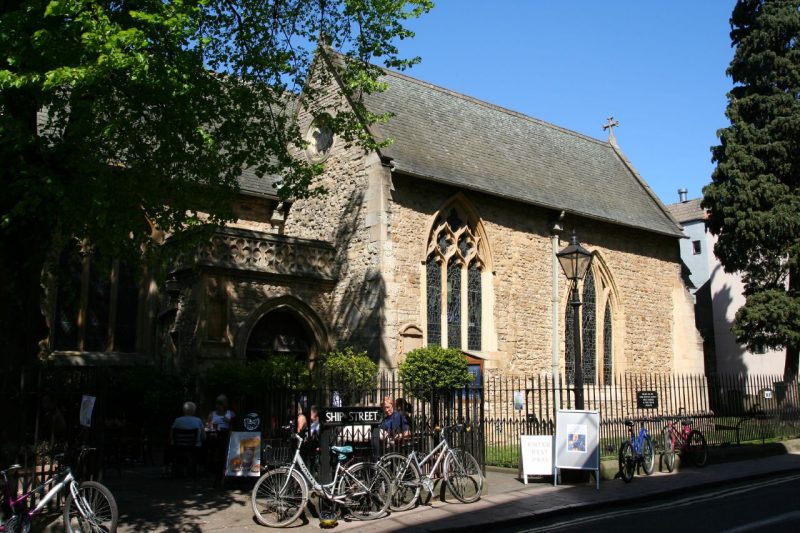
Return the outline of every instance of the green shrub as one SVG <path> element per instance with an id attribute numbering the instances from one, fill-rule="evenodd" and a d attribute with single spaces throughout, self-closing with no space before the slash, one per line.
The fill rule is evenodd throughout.
<path id="1" fill-rule="evenodd" d="M 458 349 L 445 349 L 439 346 L 428 346 L 408 352 L 406 359 L 399 367 L 400 376 L 406 389 L 418 396 L 425 395 L 436 390 L 453 389 L 462 388 L 472 382 L 473 378 L 468 369 L 468 362 L 466 356 Z"/>
<path id="2" fill-rule="evenodd" d="M 332 390 L 338 391 L 343 397 L 343 402 L 347 404 L 355 402 L 367 391 L 375 385 L 378 368 L 377 364 L 364 352 L 355 352 L 352 347 L 348 347 L 341 351 L 334 351 L 327 354 L 321 359 L 320 365 L 325 384 Z"/>
<path id="3" fill-rule="evenodd" d="M 263 360 L 249 361 L 228 361 L 218 363 L 206 370 L 203 377 L 203 385 L 206 392 L 212 396 L 222 393 L 240 396 L 256 395 L 267 387 L 290 390 L 306 390 L 311 386 L 310 372 L 306 365 L 291 355 L 279 354 L 272 354 Z"/>

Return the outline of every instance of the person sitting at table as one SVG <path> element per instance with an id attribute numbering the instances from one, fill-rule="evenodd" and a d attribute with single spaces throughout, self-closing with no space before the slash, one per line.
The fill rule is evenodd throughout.
<path id="1" fill-rule="evenodd" d="M 183 415 L 175 419 L 171 427 L 172 429 L 187 430 L 197 430 L 197 435 L 196 446 L 200 447 L 205 436 L 203 421 L 195 415 L 196 409 L 196 403 L 188 401 L 183 404 L 182 410 Z M 170 439 L 170 443 L 175 444 L 171 434 Z"/>
<path id="2" fill-rule="evenodd" d="M 383 408 L 385 416 L 380 426 L 381 430 L 381 440 L 404 438 L 410 436 L 410 426 L 405 416 L 399 411 L 395 410 L 392 397 L 385 397 L 383 403 Z"/>
<path id="3" fill-rule="evenodd" d="M 214 410 L 208 415 L 207 422 L 209 429 L 216 431 L 229 431 L 231 428 L 231 421 L 234 416 L 234 413 L 228 409 L 228 399 L 224 394 L 220 394 L 216 399 L 216 405 Z"/>
<path id="4" fill-rule="evenodd" d="M 169 439 L 170 446 L 167 448 L 165 460 L 165 468 L 171 468 L 173 475 L 177 475 L 176 468 L 182 462 L 187 463 L 187 466 L 195 467 L 205 435 L 204 426 L 203 422 L 199 417 L 195 416 L 196 406 L 195 402 L 188 401 L 183 404 L 182 409 L 183 415 L 175 419 L 171 427 Z M 188 443 L 178 442 L 175 441 L 175 430 L 194 430 L 196 435 L 194 449 L 194 451 Z"/>

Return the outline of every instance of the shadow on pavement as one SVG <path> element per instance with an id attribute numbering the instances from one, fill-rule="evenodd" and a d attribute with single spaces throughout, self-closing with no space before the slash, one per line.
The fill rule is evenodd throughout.
<path id="1" fill-rule="evenodd" d="M 195 481 L 191 478 L 173 479 L 164 476 L 161 468 L 145 467 L 125 470 L 120 474 L 108 473 L 103 481 L 111 490 L 117 501 L 120 513 L 120 529 L 138 531 L 199 532 L 223 526 L 226 518 L 245 516 L 250 513 L 249 494 L 257 478 L 227 481 L 223 489 L 213 488 L 212 478 L 200 475 Z"/>

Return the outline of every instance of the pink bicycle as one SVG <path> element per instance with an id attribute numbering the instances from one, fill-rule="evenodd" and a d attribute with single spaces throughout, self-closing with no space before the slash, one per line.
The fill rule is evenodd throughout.
<path id="1" fill-rule="evenodd" d="M 682 461 L 686 463 L 690 463 L 697 467 L 703 467 L 708 461 L 708 448 L 705 437 L 700 431 L 692 428 L 692 420 L 684 416 L 680 420 L 682 429 L 678 429 L 674 419 L 668 419 L 667 424 L 662 431 L 664 450 L 662 454 L 663 461 L 669 472 L 673 471 L 675 466 L 676 450 L 680 450 Z M 681 407 L 681 413 L 686 412 Z"/>

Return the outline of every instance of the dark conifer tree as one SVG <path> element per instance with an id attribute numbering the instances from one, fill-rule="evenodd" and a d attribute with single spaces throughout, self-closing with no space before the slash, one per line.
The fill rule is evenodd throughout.
<path id="1" fill-rule="evenodd" d="M 726 272 L 741 272 L 744 281 L 746 302 L 737 313 L 733 334 L 754 351 L 767 348 L 786 349 L 785 377 L 797 376 L 800 336 L 800 0 L 738 0 L 731 17 L 731 36 L 735 54 L 727 71 L 735 85 L 728 95 L 727 115 L 731 125 L 719 131 L 720 145 L 712 148 L 713 160 L 717 165 L 710 185 L 705 187 L 703 205 L 710 212 L 706 227 L 719 238 L 714 250 Z"/>

